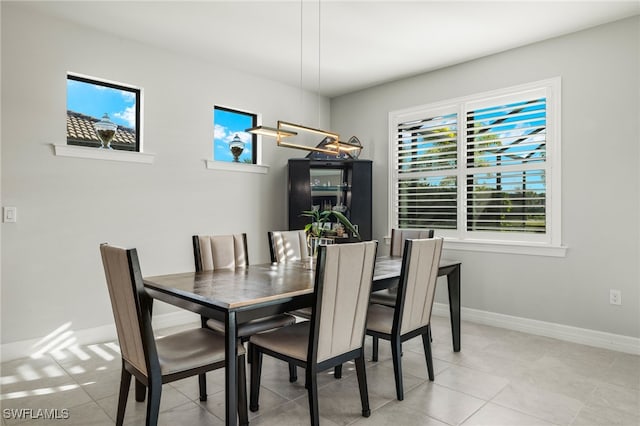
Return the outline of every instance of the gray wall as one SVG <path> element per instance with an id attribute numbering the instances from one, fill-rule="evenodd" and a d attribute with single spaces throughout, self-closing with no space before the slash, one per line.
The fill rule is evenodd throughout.
<path id="1" fill-rule="evenodd" d="M 446 255 L 463 260 L 463 307 L 634 337 L 640 337 L 640 258 L 639 199 L 640 195 L 639 66 L 639 18 L 635 17 L 584 31 L 332 99 L 331 106 L 332 129 L 343 135 L 357 135 L 366 147 L 362 154 L 374 162 L 374 237 L 380 239 L 388 233 L 388 115 L 390 111 L 558 76 L 562 78 L 562 239 L 569 249 L 565 258 L 458 251 L 447 251 Z M 622 306 L 609 305 L 609 288 L 622 290 Z M 444 303 L 446 294 L 438 294 L 438 299 Z"/>
<path id="2" fill-rule="evenodd" d="M 148 275 L 194 270 L 191 237 L 194 233 L 248 233 L 251 262 L 269 261 L 266 231 L 286 227 L 286 159 L 305 155 L 300 151 L 275 147 L 275 140 L 265 139 L 263 162 L 272 167 L 267 175 L 207 170 L 203 159 L 212 158 L 212 108 L 216 104 L 262 113 L 265 124 L 274 125 L 277 119 L 328 126 L 328 101 L 307 92 L 302 100 L 300 89 L 235 72 L 223 64 L 207 63 L 31 13 L 19 6 L 2 2 L 2 205 L 18 207 L 18 223 L 2 225 L 2 343 L 40 338 L 70 322 L 70 330 L 89 329 L 113 323 L 98 247 L 103 242 L 138 248 L 143 274 Z M 52 143 L 66 144 L 66 71 L 85 74 L 140 86 L 144 89 L 144 150 L 156 154 L 155 164 L 149 165 L 53 156 Z M 159 305 L 157 314 L 173 310 Z"/>

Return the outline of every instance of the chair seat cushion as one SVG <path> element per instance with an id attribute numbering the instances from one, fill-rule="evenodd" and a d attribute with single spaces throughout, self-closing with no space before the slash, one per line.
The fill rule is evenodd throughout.
<path id="1" fill-rule="evenodd" d="M 371 304 L 368 309 L 367 324 L 367 331 L 373 331 L 381 333 L 390 334 L 392 329 L 394 314 L 394 308 L 387 306 L 376 304 Z"/>
<path id="2" fill-rule="evenodd" d="M 253 320 L 242 324 L 238 326 L 238 337 L 247 337 L 252 335 L 258 333 L 289 325 L 295 323 L 295 317 L 287 314 L 281 314 Z M 210 319 L 205 323 L 208 327 L 220 333 L 225 333 L 225 327 L 224 322 L 214 319 Z"/>
<path id="3" fill-rule="evenodd" d="M 280 328 L 270 332 L 252 335 L 249 341 L 250 343 L 273 351 L 295 359 L 306 361 L 309 342 L 309 326 L 310 322 L 306 321 Z"/>
<path id="4" fill-rule="evenodd" d="M 198 328 L 169 335 L 156 339 L 156 346 L 162 375 L 165 375 L 196 368 L 215 363 L 220 362 L 225 360 L 225 341 L 224 336 L 211 330 L 204 328 Z M 245 350 L 242 345 L 238 345 L 238 355 L 245 355 Z"/>
<path id="5" fill-rule="evenodd" d="M 393 288 L 391 289 L 387 289 L 378 291 L 371 293 L 370 299 L 370 303 L 380 304 L 383 305 L 393 307 L 395 306 L 397 297 L 397 288 Z"/>

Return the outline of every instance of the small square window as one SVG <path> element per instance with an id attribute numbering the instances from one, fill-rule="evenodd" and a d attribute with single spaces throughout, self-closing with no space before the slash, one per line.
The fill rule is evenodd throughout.
<path id="1" fill-rule="evenodd" d="M 67 144 L 100 148 L 140 152 L 140 118 L 141 90 L 136 88 L 76 75 L 67 74 Z"/>
<path id="2" fill-rule="evenodd" d="M 246 132 L 245 129 L 255 127 L 257 122 L 257 114 L 248 113 L 214 105 L 214 134 L 213 155 L 214 161 L 233 162 L 251 164 L 257 164 L 257 151 L 256 146 L 257 136 Z"/>

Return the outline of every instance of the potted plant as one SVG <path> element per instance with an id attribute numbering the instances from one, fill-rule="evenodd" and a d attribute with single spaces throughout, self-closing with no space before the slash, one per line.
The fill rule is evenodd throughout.
<path id="1" fill-rule="evenodd" d="M 307 242 L 313 256 L 315 256 L 318 244 L 322 244 L 333 243 L 328 241 L 327 236 L 333 233 L 333 231 L 326 228 L 326 224 L 332 222 L 332 217 L 336 221 L 341 224 L 358 239 L 361 239 L 360 235 L 348 218 L 341 212 L 333 210 L 326 210 L 322 211 L 318 210 L 309 210 L 307 211 L 303 211 L 301 215 L 312 219 L 311 223 L 306 224 L 304 229 L 307 235 Z"/>

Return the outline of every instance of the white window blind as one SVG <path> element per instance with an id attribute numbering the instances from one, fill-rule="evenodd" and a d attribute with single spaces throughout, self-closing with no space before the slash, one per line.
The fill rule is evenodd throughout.
<path id="1" fill-rule="evenodd" d="M 457 180 L 456 171 L 458 159 L 457 113 L 444 110 L 437 114 L 432 114 L 420 119 L 410 119 L 397 124 L 397 196 L 396 200 L 399 228 L 424 228 L 457 229 Z"/>
<path id="2" fill-rule="evenodd" d="M 532 233 L 546 233 L 546 175 L 545 171 L 546 149 L 546 97 L 537 90 L 517 95 L 518 100 L 495 99 L 491 106 L 474 108 L 472 104 L 467 104 L 465 109 L 466 117 L 465 135 L 467 175 L 465 184 L 468 231 L 486 231 Z"/>
<path id="3" fill-rule="evenodd" d="M 460 241 L 502 242 L 507 241 L 560 246 L 559 171 L 559 78 L 521 86 L 390 113 L 390 227 L 405 229 L 435 229 L 438 234 Z M 554 195 L 558 201 L 552 202 Z"/>

